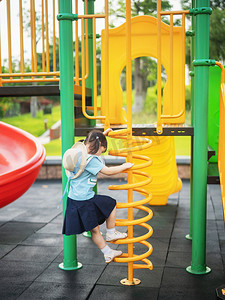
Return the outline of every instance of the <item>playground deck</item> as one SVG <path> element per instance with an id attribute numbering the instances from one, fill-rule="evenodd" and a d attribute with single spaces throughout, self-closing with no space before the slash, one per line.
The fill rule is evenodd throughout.
<path id="1" fill-rule="evenodd" d="M 127 276 L 127 266 L 114 263 L 106 265 L 100 252 L 93 244 L 90 238 L 86 238 L 81 235 L 78 236 L 78 261 L 83 264 L 83 268 L 76 271 L 64 271 L 58 268 L 58 264 L 62 262 L 63 240 L 61 233 L 62 221 L 62 207 L 57 209 L 60 200 L 61 190 L 61 181 L 36 181 L 33 185 L 20 199 L 1 209 L 0 218 L 0 299 L 73 299 L 108 300 L 117 299 L 126 300 L 135 299 L 184 300 L 189 299 L 208 300 L 216 299 L 215 289 L 225 283 L 224 269 L 225 249 L 225 235 L 220 187 L 219 185 L 208 185 L 207 239 L 207 265 L 212 269 L 211 273 L 201 276 L 191 275 L 184 270 L 191 263 L 191 241 L 184 238 L 189 231 L 189 193 L 190 186 L 189 181 L 183 181 L 183 186 L 180 192 L 170 196 L 167 206 L 156 206 L 152 207 L 154 215 L 153 219 L 149 221 L 154 230 L 153 236 L 149 239 L 154 249 L 150 259 L 153 263 L 154 267 L 153 271 L 139 269 L 134 271 L 134 276 L 142 280 L 139 286 L 122 286 L 119 281 Z M 123 193 L 116 191 L 108 191 L 108 185 L 118 183 L 119 180 L 99 180 L 98 188 L 99 192 L 115 196 L 119 202 L 123 200 Z M 124 212 L 118 211 L 118 218 L 123 217 Z M 137 245 L 134 250 L 137 254 L 140 250 Z M 135 193 L 136 199 L 141 197 Z M 141 212 L 136 211 L 140 218 Z M 103 235 L 105 231 L 103 225 L 102 229 Z"/>

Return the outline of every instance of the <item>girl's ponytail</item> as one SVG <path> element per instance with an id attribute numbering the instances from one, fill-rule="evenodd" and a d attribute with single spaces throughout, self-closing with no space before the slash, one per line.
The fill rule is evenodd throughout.
<path id="1" fill-rule="evenodd" d="M 92 130 L 88 135 L 84 142 L 84 143 L 89 145 L 89 153 L 92 154 L 96 154 L 101 146 L 105 147 L 107 150 L 107 141 L 105 136 L 101 131 L 97 130 Z"/>

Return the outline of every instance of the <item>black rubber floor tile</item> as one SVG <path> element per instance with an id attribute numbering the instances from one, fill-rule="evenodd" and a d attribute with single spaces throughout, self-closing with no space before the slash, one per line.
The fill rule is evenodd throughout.
<path id="1" fill-rule="evenodd" d="M 207 220 L 207 231 L 216 230 L 218 229 L 216 220 Z"/>
<path id="2" fill-rule="evenodd" d="M 63 223 L 62 221 L 60 225 L 60 223 L 53 223 L 55 224 L 51 223 L 47 224 L 39 230 L 36 232 L 39 233 L 55 234 L 62 234 L 62 225 L 63 227 L 62 223 Z"/>
<path id="3" fill-rule="evenodd" d="M 16 244 L 21 242 L 29 236 L 34 232 L 41 228 L 46 224 L 42 223 L 38 223 L 20 222 L 9 222 L 4 225 L 0 227 L 0 244 Z"/>
<path id="4" fill-rule="evenodd" d="M 176 219 L 174 225 L 174 229 L 179 228 L 186 228 L 186 231 L 189 231 L 190 225 L 190 220 L 188 219 Z"/>
<path id="5" fill-rule="evenodd" d="M 191 264 L 192 256 L 191 252 L 169 252 L 168 255 L 166 263 L 167 268 L 168 267 L 172 267 L 185 268 Z M 214 270 L 218 270 L 216 269 L 223 271 L 223 262 L 220 253 L 211 252 L 206 254 L 206 265 L 212 269 Z"/>
<path id="6" fill-rule="evenodd" d="M 77 246 L 79 247 L 94 248 L 95 250 L 96 246 L 92 240 L 91 238 L 85 237 L 84 238 L 83 234 L 79 234 L 78 236 L 77 234 Z"/>
<path id="7" fill-rule="evenodd" d="M 35 246 L 31 246 L 19 245 L 7 255 L 3 258 L 3 260 L 20 261 L 41 262 L 52 262 L 59 254 L 62 250 L 62 248 L 60 247 L 51 247 Z"/>
<path id="8" fill-rule="evenodd" d="M 170 242 L 169 251 L 187 252 L 191 252 L 192 250 L 192 241 L 190 240 L 188 240 L 185 237 L 181 238 L 177 239 L 179 238 L 172 238 Z M 187 233 L 188 235 L 188 232 Z"/>
<path id="9" fill-rule="evenodd" d="M 12 206 L 13 203 L 9 205 L 2 208 L 1 207 L 0 214 L 0 221 L 3 222 L 10 221 L 22 214 L 25 213 L 26 209 L 22 208 L 17 208 Z"/>
<path id="10" fill-rule="evenodd" d="M 2 245 L 1 243 L 0 248 L 0 259 L 4 256 L 6 255 L 16 247 L 16 245 Z"/>
<path id="11" fill-rule="evenodd" d="M 120 280 L 126 278 L 127 278 L 128 270 L 127 266 L 122 266 L 118 264 L 113 264 L 115 265 L 109 265 L 104 271 L 97 283 L 97 284 L 110 285 L 120 286 Z M 134 278 L 137 278 L 141 280 L 143 288 L 144 287 L 159 288 L 161 283 L 161 279 L 163 271 L 163 268 L 157 267 L 152 270 L 146 269 L 140 269 L 134 270 Z"/>
<path id="12" fill-rule="evenodd" d="M 19 300 L 37 300 L 58 299 L 65 299 L 83 300 L 87 299 L 88 296 L 92 288 L 92 285 L 87 285 L 83 284 L 77 285 L 75 288 L 73 285 L 60 283 L 50 283 L 52 284 L 47 283 L 33 282 L 30 287 L 24 291 L 18 299 Z"/>
<path id="13" fill-rule="evenodd" d="M 216 222 L 218 230 L 220 230 L 225 231 L 225 224 L 224 220 L 217 220 Z"/>
<path id="14" fill-rule="evenodd" d="M 175 289 L 161 288 L 159 292 L 159 295 L 158 300 L 204 300 L 215 300 L 217 299 L 216 295 L 215 290 L 214 290 L 210 288 L 194 290 L 188 289 Z"/>
<path id="15" fill-rule="evenodd" d="M 172 268 L 166 267 L 164 270 L 161 287 L 164 288 L 175 290 L 178 289 L 180 290 L 185 289 L 192 289 L 201 291 L 202 290 L 207 289 L 210 287 L 213 291 L 214 290 L 224 282 L 224 272 L 220 270 L 216 269 L 217 270 L 212 270 L 210 273 L 202 275 L 196 275 L 188 273 L 185 268 Z"/>
<path id="16" fill-rule="evenodd" d="M 25 282 L 18 284 L 13 283 L 9 284 L 8 282 L 1 282 L 0 287 L 0 299 L 5 300 L 9 300 L 18 299 L 18 298 L 27 288 L 31 283 L 32 282 Z"/>
<path id="17" fill-rule="evenodd" d="M 50 208 L 46 208 L 46 204 L 45 203 L 45 208 L 39 208 L 35 209 L 31 208 L 24 213 L 14 218 L 15 221 L 22 221 L 26 220 L 28 222 L 40 222 L 47 223 L 51 221 L 53 219 L 60 214 L 59 209 L 58 211 L 56 207 L 55 209 Z"/>
<path id="18" fill-rule="evenodd" d="M 169 252 L 168 255 L 166 262 L 166 266 L 169 267 L 185 268 L 190 265 L 191 261 L 191 256 L 192 258 L 191 252 Z"/>
<path id="19" fill-rule="evenodd" d="M 63 222 L 63 213 L 60 213 L 59 215 L 52 219 L 49 223 L 50 224 L 61 224 L 62 226 Z"/>
<path id="20" fill-rule="evenodd" d="M 148 224 L 150 224 L 153 228 L 160 229 L 172 229 L 174 225 L 174 220 L 171 220 L 167 218 L 155 218 L 153 215 L 153 217 L 149 222 L 148 220 Z"/>
<path id="21" fill-rule="evenodd" d="M 189 240 L 184 237 L 185 238 L 172 238 L 170 243 L 169 250 L 169 251 L 188 252 L 192 252 L 192 240 Z M 208 253 L 212 252 L 216 253 L 215 252 L 219 253 L 220 251 L 219 241 L 217 237 L 217 234 L 213 236 L 211 233 L 211 238 L 209 234 L 208 237 L 206 241 L 206 252 Z"/>
<path id="22" fill-rule="evenodd" d="M 180 226 L 181 227 L 175 227 L 172 233 L 172 238 L 175 239 L 180 239 L 185 238 L 185 237 L 189 232 L 189 228 Z"/>
<path id="23" fill-rule="evenodd" d="M 32 282 L 39 275 L 45 270 L 48 264 L 46 263 L 23 262 L 19 261 L 5 261 L 1 260 L 0 263 L 0 280 L 1 284 L 6 284 L 11 285 L 24 283 L 28 282 Z"/>
<path id="24" fill-rule="evenodd" d="M 190 219 L 190 211 L 189 209 L 185 209 L 181 207 L 178 207 L 177 212 L 176 219 Z"/>
<path id="25" fill-rule="evenodd" d="M 55 247 L 57 246 L 63 248 L 63 236 L 59 234 L 35 233 L 34 233 L 21 243 L 24 245 L 28 245 L 45 246 L 51 246 Z"/>
<path id="26" fill-rule="evenodd" d="M 163 218 L 174 218 L 176 214 L 177 209 L 177 205 L 165 205 L 167 206 L 162 206 L 158 207 L 152 206 L 151 209 L 152 209 L 154 218 L 160 217 Z"/>
<path id="27" fill-rule="evenodd" d="M 96 265 L 83 265 L 82 269 L 68 271 L 60 269 L 58 265 L 58 263 L 53 263 L 49 265 L 49 267 L 34 281 L 38 282 L 51 283 L 59 283 L 70 284 L 71 286 L 82 285 L 80 284 L 90 285 L 94 285 L 102 273 L 105 267 L 105 264 L 104 266 Z"/>
<path id="28" fill-rule="evenodd" d="M 171 237 L 164 238 L 166 237 L 159 237 L 157 238 L 153 237 L 146 240 L 151 244 L 152 244 L 153 248 L 153 251 L 156 252 L 166 252 L 168 251 L 169 243 L 169 238 Z"/>
<path id="29" fill-rule="evenodd" d="M 97 265 L 106 265 L 103 254 L 102 253 L 97 247 L 93 248 L 81 247 L 77 247 L 77 256 L 78 262 L 82 263 L 82 265 L 90 265 L 88 264 Z M 64 257 L 63 250 L 58 257 L 53 261 L 59 263 L 60 263 L 63 261 Z"/>
<path id="30" fill-rule="evenodd" d="M 121 300 L 138 300 L 136 299 L 145 300 L 157 300 L 158 294 L 158 289 L 149 288 L 145 287 L 142 287 L 142 282 L 140 285 L 134 286 L 107 286 L 107 290 L 104 285 L 96 285 L 89 298 L 87 299 L 92 300 L 106 300 L 104 299 L 116 300 L 120 299 Z"/>
<path id="31" fill-rule="evenodd" d="M 152 237 L 157 238 L 155 239 L 160 238 L 167 238 L 167 237 L 169 238 L 171 236 L 172 232 L 172 227 L 170 226 L 167 228 L 157 228 L 157 226 L 156 226 L 154 227 L 153 228 L 153 233 Z"/>
<path id="32" fill-rule="evenodd" d="M 1 221 L 0 222 L 0 227 L 6 223 L 7 222 Z"/>

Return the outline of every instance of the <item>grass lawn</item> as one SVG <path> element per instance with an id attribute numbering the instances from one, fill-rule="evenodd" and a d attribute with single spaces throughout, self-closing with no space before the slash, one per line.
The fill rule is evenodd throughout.
<path id="1" fill-rule="evenodd" d="M 61 118 L 60 105 L 52 107 L 52 113 L 50 114 L 43 114 L 43 111 L 38 111 L 37 116 L 36 118 L 31 118 L 31 114 L 30 113 L 24 114 L 17 116 L 5 118 L 2 118 L 1 121 L 17 127 L 26 131 L 37 137 L 41 135 L 45 132 L 45 120 L 47 120 L 47 129 L 48 129 Z"/>

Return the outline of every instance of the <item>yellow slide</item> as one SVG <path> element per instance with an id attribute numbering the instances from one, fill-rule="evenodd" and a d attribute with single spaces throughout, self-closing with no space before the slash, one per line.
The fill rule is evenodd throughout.
<path id="1" fill-rule="evenodd" d="M 163 114 L 170 116 L 169 120 L 163 119 L 163 123 L 184 123 L 185 119 L 185 100 L 184 61 L 180 49 L 184 47 L 184 40 L 182 37 L 182 27 L 173 27 L 173 47 L 174 51 L 173 63 L 171 67 L 170 46 L 170 27 L 162 22 L 162 62 L 167 74 L 167 81 L 163 93 Z M 123 107 L 123 94 L 120 83 L 120 75 L 126 63 L 126 22 L 119 27 L 109 30 L 109 74 L 108 101 L 106 104 L 105 85 L 105 50 L 104 29 L 102 32 L 102 66 L 101 70 L 102 74 L 101 79 L 102 92 L 101 97 L 102 101 L 101 112 L 102 116 L 106 114 L 106 107 L 109 107 L 110 114 L 109 119 L 110 124 L 126 124 L 126 113 Z M 159 136 L 149 138 L 153 141 L 153 146 L 147 150 L 140 151 L 140 154 L 144 154 L 152 159 L 153 164 L 145 170 L 152 176 L 153 180 L 146 188 L 153 194 L 153 198 L 150 203 L 152 205 L 166 205 L 169 195 L 178 192 L 182 186 L 182 181 L 178 178 L 174 144 L 174 137 L 164 136 Z M 138 16 L 131 19 L 131 53 L 132 59 L 137 57 L 148 56 L 157 58 L 157 19 L 151 16 Z M 171 93 L 171 81 L 173 85 L 173 93 Z M 179 115 L 179 117 L 171 118 L 171 115 Z M 134 180 L 138 180 L 138 175 L 134 175 Z"/>
<path id="2" fill-rule="evenodd" d="M 148 203 L 151 205 L 166 205 L 169 195 L 177 192 L 181 189 L 182 185 L 182 181 L 178 177 L 175 153 L 174 137 L 166 136 L 154 136 L 149 138 L 153 141 L 152 147 L 146 150 L 139 151 L 139 154 L 149 156 L 153 161 L 152 165 L 142 170 L 144 171 L 152 176 L 152 182 L 145 186 L 145 190 L 150 191 L 153 195 L 153 199 Z M 140 181 L 137 175 L 133 175 L 134 181 Z M 134 159 L 134 162 L 138 164 L 138 161 Z"/>

